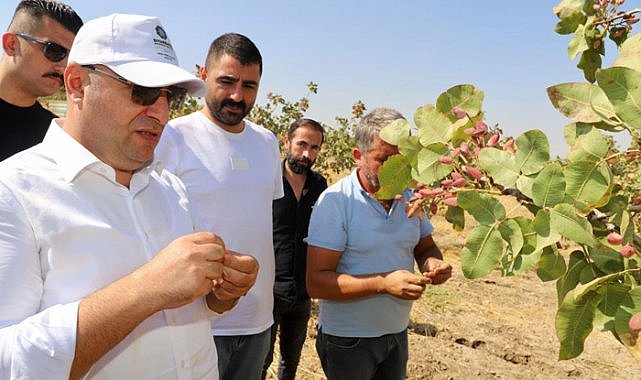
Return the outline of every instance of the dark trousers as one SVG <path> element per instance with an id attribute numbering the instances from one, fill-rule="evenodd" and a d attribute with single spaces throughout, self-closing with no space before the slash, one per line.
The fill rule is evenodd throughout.
<path id="1" fill-rule="evenodd" d="M 307 334 L 307 324 L 310 317 L 311 307 L 311 302 L 309 299 L 296 302 L 289 302 L 275 297 L 273 313 L 274 323 L 271 329 L 271 344 L 263 368 L 263 379 L 265 379 L 267 371 L 271 364 L 273 359 L 274 347 L 277 334 L 279 331 L 280 358 L 277 375 L 279 380 L 284 380 L 295 379 L 298 364 L 300 360 L 301 353 Z"/>
<path id="2" fill-rule="evenodd" d="M 239 336 L 214 336 L 218 358 L 219 376 L 220 380 L 255 380 L 260 379 L 262 364 L 269 347 L 270 330 L 268 329 L 258 334 Z"/>
<path id="3" fill-rule="evenodd" d="M 401 380 L 405 379 L 408 356 L 408 347 L 407 330 L 394 334 L 389 334 L 373 338 L 341 337 L 325 334 L 319 329 L 316 344 L 316 349 L 324 372 L 328 380 Z"/>

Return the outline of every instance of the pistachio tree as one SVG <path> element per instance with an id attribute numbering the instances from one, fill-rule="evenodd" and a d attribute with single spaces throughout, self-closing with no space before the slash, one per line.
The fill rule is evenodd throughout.
<path id="1" fill-rule="evenodd" d="M 573 34 L 569 49 L 571 58 L 581 53 L 579 66 L 588 82 L 558 84 L 547 89 L 548 97 L 557 110 L 573 121 L 563 128 L 569 151 L 566 158 L 551 158 L 549 141 L 544 132 L 534 129 L 515 137 L 504 136 L 498 126 L 486 125 L 482 106 L 485 93 L 471 84 L 455 85 L 438 96 L 435 103 L 419 107 L 413 118 L 414 126 L 401 119 L 381 130 L 381 139 L 399 147 L 399 154 L 388 159 L 381 169 L 379 197 L 391 199 L 408 186 L 417 189 L 407 206 L 408 214 L 419 216 L 444 208 L 446 220 L 458 231 L 471 219 L 475 220 L 461 253 L 462 274 L 471 279 L 480 278 L 494 271 L 510 277 L 534 269 L 541 281 L 555 281 L 557 293 L 556 331 L 560 343 L 559 359 L 575 358 L 583 352 L 585 339 L 595 329 L 609 332 L 641 361 L 641 345 L 638 338 L 641 325 L 641 271 L 640 207 L 617 173 L 616 165 L 624 166 L 637 159 L 638 146 L 620 153 L 605 132 L 627 132 L 634 136 L 641 130 L 641 35 L 630 32 L 639 10 L 622 11 L 622 0 L 563 0 L 554 10 L 560 21 L 555 30 L 562 34 Z M 610 68 L 602 68 L 600 56 L 605 53 L 603 41 L 607 37 L 614 40 L 618 46 L 618 57 Z M 510 213 L 504 206 L 505 197 L 513 197 L 527 212 L 519 214 Z"/>

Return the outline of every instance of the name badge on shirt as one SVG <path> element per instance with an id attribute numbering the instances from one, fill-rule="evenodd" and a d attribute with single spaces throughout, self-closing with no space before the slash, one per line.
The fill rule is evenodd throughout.
<path id="1" fill-rule="evenodd" d="M 249 163 L 247 159 L 241 156 L 232 156 L 230 157 L 231 161 L 232 170 L 237 171 L 245 171 L 249 169 Z"/>

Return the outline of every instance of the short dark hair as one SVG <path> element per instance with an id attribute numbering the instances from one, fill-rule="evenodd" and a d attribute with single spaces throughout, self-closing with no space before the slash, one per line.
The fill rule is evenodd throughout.
<path id="1" fill-rule="evenodd" d="M 288 129 L 287 135 L 290 142 L 293 137 L 296 130 L 300 127 L 304 126 L 308 126 L 320 132 L 321 134 L 321 145 L 324 140 L 324 129 L 322 125 L 316 121 L 312 119 L 306 118 L 301 118 L 291 123 Z"/>
<path id="2" fill-rule="evenodd" d="M 75 35 L 83 24 L 82 20 L 70 6 L 60 2 L 52 0 L 22 0 L 17 6 L 10 24 L 8 30 L 12 32 L 25 32 L 24 28 L 33 29 L 37 27 L 37 22 L 45 16 L 49 17 L 59 23 L 66 29 Z M 24 15 L 29 17 L 19 17 Z"/>
<path id="3" fill-rule="evenodd" d="M 227 33 L 217 37 L 211 44 L 207 56 L 205 65 L 208 70 L 213 63 L 225 54 L 227 54 L 238 60 L 242 65 L 259 64 L 259 73 L 262 77 L 262 57 L 256 45 L 246 36 L 236 33 Z"/>

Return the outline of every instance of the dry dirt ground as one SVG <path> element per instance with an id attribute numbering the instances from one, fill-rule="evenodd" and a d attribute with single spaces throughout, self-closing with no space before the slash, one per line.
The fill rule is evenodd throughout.
<path id="1" fill-rule="evenodd" d="M 464 243 L 463 234 L 454 232 L 442 218 L 435 216 L 432 221 L 437 229 L 435 240 L 454 269 L 453 277 L 445 284 L 428 289 L 421 300 L 416 301 L 413 308 L 409 336 L 409 348 L 408 379 L 473 379 L 477 380 L 492 379 L 641 379 L 641 363 L 634 360 L 624 347 L 609 334 L 595 331 L 588 337 L 583 355 L 571 360 L 561 361 L 557 360 L 559 344 L 555 332 L 556 293 L 554 283 L 542 283 L 533 272 L 517 277 L 503 278 L 495 274 L 476 280 L 465 279 L 460 270 L 459 253 Z M 325 379 L 314 348 L 317 310 L 314 310 L 308 328 L 308 336 L 297 374 L 298 379 Z M 274 378 L 276 368 L 274 363 L 267 378 Z M 278 358 L 276 349 L 275 364 Z"/>

